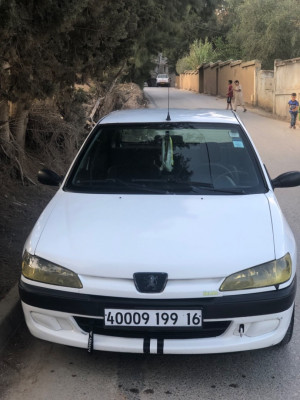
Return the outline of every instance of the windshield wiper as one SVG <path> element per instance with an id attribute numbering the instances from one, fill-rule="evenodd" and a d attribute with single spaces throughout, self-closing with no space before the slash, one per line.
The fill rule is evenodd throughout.
<path id="1" fill-rule="evenodd" d="M 166 182 L 182 185 L 181 189 L 185 189 L 185 190 L 200 194 L 205 194 L 202 192 L 206 191 L 210 191 L 219 193 L 239 195 L 247 193 L 244 190 L 236 188 L 227 188 L 229 189 L 221 188 L 215 188 L 212 183 L 204 182 L 188 182 L 174 179 L 170 179 Z"/>
<path id="2" fill-rule="evenodd" d="M 219 193 L 230 194 L 239 195 L 247 193 L 243 190 L 239 189 L 233 189 L 235 188 L 229 189 L 219 189 L 212 186 L 190 186 L 191 191 L 195 192 L 196 193 L 203 194 L 203 189 L 206 190 Z"/>
<path id="3" fill-rule="evenodd" d="M 246 193 L 244 190 L 236 188 L 222 189 L 215 188 L 212 183 L 204 182 L 190 182 L 174 179 L 133 179 L 129 181 L 117 178 L 108 178 L 106 179 L 90 180 L 86 182 L 80 182 L 83 184 L 89 183 L 87 184 L 89 185 L 77 186 L 88 190 L 99 188 L 99 185 L 113 184 L 112 188 L 116 185 L 120 185 L 131 190 L 134 189 L 146 192 L 161 194 L 178 194 L 178 192 L 187 192 L 194 193 L 202 195 L 207 191 L 218 193 L 241 195 Z M 164 184 L 168 187 L 165 189 L 153 188 L 153 186 L 148 187 L 149 183 L 156 184 Z"/>

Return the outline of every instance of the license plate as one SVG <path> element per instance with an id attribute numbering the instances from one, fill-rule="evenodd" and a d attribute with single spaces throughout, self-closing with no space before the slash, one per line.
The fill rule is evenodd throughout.
<path id="1" fill-rule="evenodd" d="M 113 309 L 105 309 L 104 321 L 106 327 L 111 326 L 134 327 L 202 327 L 202 310 L 135 310 Z"/>

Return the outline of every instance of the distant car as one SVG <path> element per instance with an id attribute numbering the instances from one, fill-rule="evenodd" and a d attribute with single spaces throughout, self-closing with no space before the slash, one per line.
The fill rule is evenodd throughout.
<path id="1" fill-rule="evenodd" d="M 102 119 L 91 132 L 64 179 L 48 169 L 39 172 L 39 182 L 61 186 L 40 217 L 27 240 L 24 249 L 20 293 L 27 325 L 33 335 L 49 341 L 82 348 L 120 352 L 177 354 L 218 353 L 251 350 L 289 342 L 293 333 L 297 254 L 294 237 L 280 209 L 274 193 L 275 188 L 300 185 L 300 172 L 287 172 L 271 180 L 244 126 L 235 113 L 221 110 L 184 110 L 141 109 L 114 112 Z"/>
<path id="2" fill-rule="evenodd" d="M 170 86 L 170 79 L 168 74 L 158 74 L 156 80 L 156 86 Z"/>

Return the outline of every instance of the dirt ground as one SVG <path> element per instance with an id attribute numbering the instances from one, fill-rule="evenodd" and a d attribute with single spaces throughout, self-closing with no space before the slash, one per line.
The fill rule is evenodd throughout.
<path id="1" fill-rule="evenodd" d="M 41 166 L 41 160 L 31 158 L 30 170 L 32 171 L 31 178 L 35 183 L 23 184 L 21 180 L 11 178 L 9 169 L 0 158 L 0 300 L 4 297 L 13 286 L 18 282 L 21 272 L 21 263 L 23 246 L 36 221 L 46 205 L 56 192 L 57 188 L 43 185 L 39 183 L 36 178 L 37 173 Z M 146 101 L 140 88 L 134 84 L 124 84 L 117 86 L 111 96 L 112 98 L 106 99 L 109 106 L 105 111 L 107 113 L 115 109 L 141 108 L 146 107 Z M 43 160 L 46 167 L 52 168 L 53 159 L 50 159 L 47 166 L 47 160 Z"/>
<path id="2" fill-rule="evenodd" d="M 2 182 L 0 197 L 0 291 L 0 301 L 5 295 L 19 279 L 21 271 L 21 264 L 22 250 L 26 239 L 43 209 L 48 202 L 55 193 L 55 189 L 41 185 L 23 185 L 22 182 L 15 180 L 6 180 L 6 182 Z"/>

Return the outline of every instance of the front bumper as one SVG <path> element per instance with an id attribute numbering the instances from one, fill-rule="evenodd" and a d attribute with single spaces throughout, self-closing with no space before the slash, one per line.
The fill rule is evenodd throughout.
<path id="1" fill-rule="evenodd" d="M 140 353 L 189 354 L 216 353 L 258 349 L 274 345 L 282 340 L 288 328 L 292 315 L 296 290 L 296 279 L 290 286 L 284 289 L 252 294 L 218 297 L 213 298 L 156 300 L 117 298 L 80 294 L 42 288 L 21 282 L 19 288 L 26 321 L 30 331 L 36 337 L 58 343 L 84 348 L 88 348 L 89 335 L 92 331 L 93 341 L 93 348 L 97 350 Z M 149 328 L 145 330 L 134 328 L 104 328 L 103 323 L 104 308 L 145 309 L 202 309 L 203 317 L 203 327 L 198 329 L 178 328 L 174 330 Z"/>

